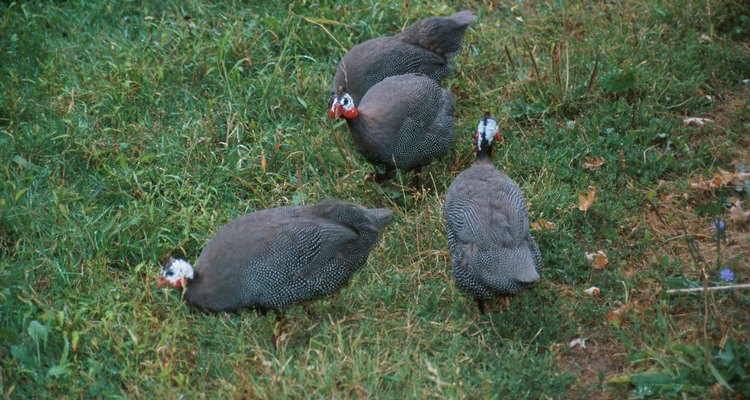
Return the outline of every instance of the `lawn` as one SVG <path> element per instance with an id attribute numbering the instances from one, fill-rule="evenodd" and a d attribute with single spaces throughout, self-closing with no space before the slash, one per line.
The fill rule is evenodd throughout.
<path id="1" fill-rule="evenodd" d="M 163 1 L 3 2 L 0 7 L 0 396 L 4 398 L 639 398 L 742 398 L 750 396 L 750 290 L 740 288 L 750 281 L 750 207 L 750 6 L 740 0 L 528 1 L 387 4 L 373 1 L 219 2 Z M 316 203 L 328 196 L 394 210 L 394 217 L 365 266 L 338 295 L 284 311 L 286 322 L 276 347 L 271 336 L 279 327 L 275 313 L 206 314 L 189 309 L 177 291 L 154 288 L 161 262 L 172 255 L 193 261 L 220 226 L 242 214 L 270 207 Z M 457 97 L 452 152 L 424 169 L 418 186 L 409 171 L 382 185 L 362 180 L 371 167 L 355 150 L 345 124 L 329 119 L 326 107 L 337 62 L 349 48 L 370 38 L 396 33 L 420 18 L 465 10 L 477 13 L 451 74 L 441 83 Z M 484 316 L 454 286 L 442 213 L 444 195 L 453 178 L 472 163 L 473 130 L 485 110 L 498 116 L 506 142 L 496 150 L 494 164 L 517 182 L 525 196 L 545 266 L 540 283 L 505 301 L 492 302 Z"/>

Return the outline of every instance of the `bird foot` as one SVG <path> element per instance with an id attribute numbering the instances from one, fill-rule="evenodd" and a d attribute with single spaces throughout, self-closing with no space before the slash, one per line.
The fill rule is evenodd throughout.
<path id="1" fill-rule="evenodd" d="M 476 298 L 476 305 L 477 305 L 480 316 L 484 315 L 485 313 L 485 307 L 484 300 Z"/>
<path id="2" fill-rule="evenodd" d="M 395 173 L 394 171 L 387 171 L 383 175 L 374 171 L 373 172 L 369 172 L 365 174 L 364 180 L 365 182 L 369 181 L 373 181 L 379 184 L 391 179 L 392 179 Z"/>
<path id="3" fill-rule="evenodd" d="M 425 189 L 425 187 L 422 181 L 421 176 L 421 172 L 422 168 L 417 166 L 414 170 L 414 175 L 412 181 L 412 187 L 416 190 L 421 190 Z"/>
<path id="4" fill-rule="evenodd" d="M 277 315 L 276 324 L 275 322 L 272 338 L 272 342 L 275 350 L 278 350 L 282 340 L 284 332 L 283 331 L 286 324 L 286 319 L 282 317 Z"/>

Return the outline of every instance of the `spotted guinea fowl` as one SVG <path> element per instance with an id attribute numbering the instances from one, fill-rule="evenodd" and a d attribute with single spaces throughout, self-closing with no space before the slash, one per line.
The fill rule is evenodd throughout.
<path id="1" fill-rule="evenodd" d="M 366 261 L 371 250 L 376 245 L 380 233 L 391 220 L 392 212 L 387 209 L 369 209 L 339 200 L 327 199 L 316 205 L 274 208 L 247 214 L 227 223 L 204 247 L 196 263 L 195 269 L 185 260 L 172 260 L 163 269 L 158 279 L 157 287 L 168 285 L 178 288 L 186 288 L 184 296 L 190 305 L 205 311 L 231 311 L 243 308 L 253 308 L 264 312 L 270 309 L 278 310 L 300 302 L 312 300 L 336 293 Z"/>
<path id="2" fill-rule="evenodd" d="M 350 94 L 341 90 L 332 97 L 329 113 L 332 118 L 345 118 L 356 148 L 369 162 L 385 168 L 385 174 L 374 174 L 374 179 L 379 182 L 392 177 L 396 168 L 404 170 L 419 170 L 433 160 L 448 153 L 453 135 L 453 115 L 455 104 L 454 96 L 447 90 L 442 88 L 433 80 L 423 75 L 415 74 L 406 74 L 386 78 L 372 87 L 356 107 Z"/>
<path id="3" fill-rule="evenodd" d="M 418 21 L 395 36 L 385 36 L 368 40 L 350 49 L 343 57 L 338 66 L 334 77 L 332 89 L 334 93 L 340 88 L 349 93 L 357 106 L 370 88 L 387 77 L 411 73 L 421 73 L 439 82 L 452 70 L 451 59 L 461 51 L 461 44 L 466 28 L 476 17 L 469 11 L 462 11 L 448 17 L 434 16 Z"/>
<path id="4" fill-rule="evenodd" d="M 537 244 L 529 232 L 529 224 L 526 203 L 518 186 L 503 173 L 495 169 L 492 163 L 492 142 L 501 138 L 498 133 L 497 121 L 486 114 L 479 124 L 477 134 L 477 157 L 472 166 L 461 173 L 452 183 L 447 193 L 444 208 L 444 214 L 455 282 L 461 292 L 476 299 L 480 313 L 484 313 L 484 301 L 498 295 L 509 295 L 517 293 L 521 288 L 539 279 L 541 271 L 541 255 Z"/>

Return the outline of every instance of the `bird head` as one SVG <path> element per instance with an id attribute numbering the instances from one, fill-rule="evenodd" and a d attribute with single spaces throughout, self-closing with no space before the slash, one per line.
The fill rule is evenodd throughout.
<path id="1" fill-rule="evenodd" d="M 477 150 L 481 151 L 483 146 L 488 147 L 492 145 L 493 140 L 501 144 L 504 140 L 502 135 L 499 131 L 497 120 L 486 112 L 484 116 L 479 122 L 476 135 L 477 146 Z"/>
<path id="2" fill-rule="evenodd" d="M 193 279 L 194 275 L 194 269 L 187 261 L 180 259 L 175 259 L 169 258 L 165 264 L 157 280 L 156 288 L 168 285 L 178 289 L 185 287 L 187 281 Z"/>
<path id="3" fill-rule="evenodd" d="M 331 118 L 338 119 L 342 117 L 346 119 L 352 119 L 358 117 L 358 111 L 351 96 L 347 93 L 343 91 L 343 87 L 339 87 L 338 91 L 331 96 L 329 114 Z"/>

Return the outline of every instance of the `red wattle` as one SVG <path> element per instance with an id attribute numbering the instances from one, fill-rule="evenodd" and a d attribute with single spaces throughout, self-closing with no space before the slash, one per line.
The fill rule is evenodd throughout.
<path id="1" fill-rule="evenodd" d="M 355 107 L 352 108 L 343 112 L 343 116 L 347 119 L 352 119 L 357 117 L 358 115 L 358 111 Z"/>
<path id="2" fill-rule="evenodd" d="M 157 277 L 156 288 L 164 287 L 163 286 L 169 285 L 169 282 L 161 275 L 160 275 Z"/>

